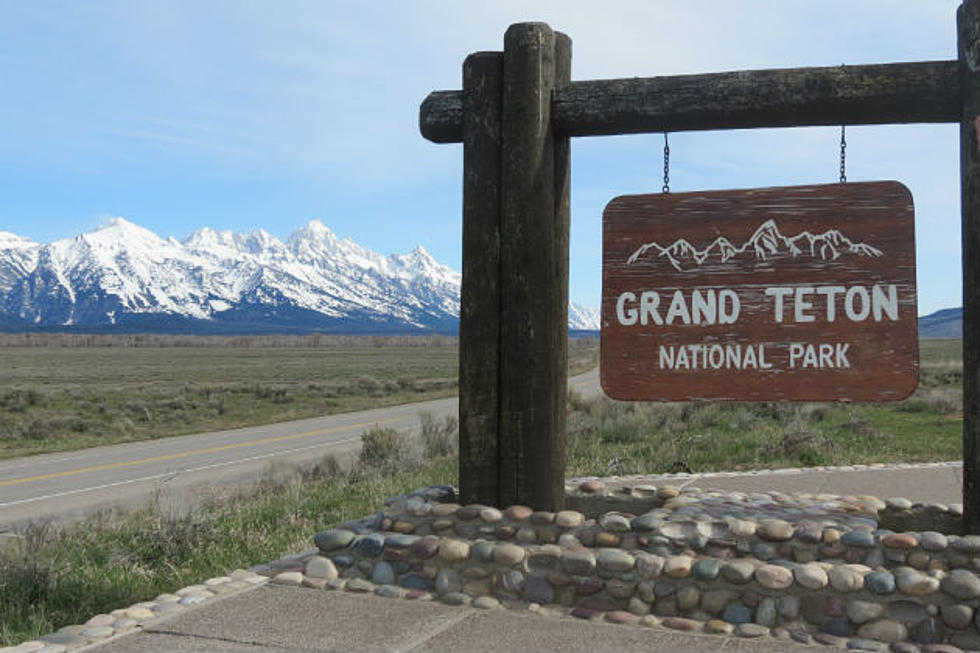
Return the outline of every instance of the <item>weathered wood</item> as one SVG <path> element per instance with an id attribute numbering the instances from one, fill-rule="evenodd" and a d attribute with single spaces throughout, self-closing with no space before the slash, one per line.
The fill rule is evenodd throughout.
<path id="1" fill-rule="evenodd" d="M 494 505 L 498 500 L 499 371 L 500 299 L 500 145 L 503 57 L 498 51 L 471 54 L 463 63 L 463 91 L 465 111 L 463 158 L 463 213 L 462 236 L 463 246 L 460 315 L 459 398 L 459 477 L 461 501 L 467 504 L 480 503 Z"/>
<path id="2" fill-rule="evenodd" d="M 980 534 L 980 143 L 978 143 L 980 124 L 980 0 L 967 0 L 958 9 L 958 59 L 962 99 L 960 125 L 963 297 L 963 511 L 965 533 Z"/>
<path id="3" fill-rule="evenodd" d="M 554 93 L 551 111 L 556 132 L 568 136 L 588 136 L 650 132 L 804 126 L 911 123 L 958 122 L 960 117 L 958 68 L 956 60 L 924 62 L 748 71 L 705 74 L 573 82 Z M 421 135 L 435 143 L 459 142 L 462 137 L 462 100 L 459 91 L 440 91 L 430 94 L 420 109 Z"/>
<path id="4" fill-rule="evenodd" d="M 896 401 L 909 396 L 919 382 L 913 203 L 909 190 L 899 182 L 870 182 L 727 191 L 623 196 L 610 201 L 603 216 L 603 271 L 601 381 L 606 395 L 619 400 Z"/>
<path id="5" fill-rule="evenodd" d="M 566 338 L 567 268 L 567 233 L 564 237 L 556 209 L 563 201 L 555 196 L 556 185 L 555 143 L 548 99 L 556 83 L 555 34 L 543 22 L 512 25 L 505 34 L 502 127 L 501 260 L 500 434 L 499 446 L 501 464 L 499 493 L 501 505 L 517 503 L 554 511 L 563 505 L 563 431 L 565 386 L 558 383 L 563 378 L 565 346 L 556 347 L 556 337 Z M 567 163 L 559 168 L 565 174 Z"/>

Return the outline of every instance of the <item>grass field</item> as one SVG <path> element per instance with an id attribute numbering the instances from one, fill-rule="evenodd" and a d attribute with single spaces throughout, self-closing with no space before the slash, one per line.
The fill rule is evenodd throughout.
<path id="1" fill-rule="evenodd" d="M 139 342 L 140 336 L 50 338 L 26 347 L 23 337 L 5 336 L 0 344 L 0 458 L 270 423 L 451 396 L 457 392 L 458 343 L 454 337 L 274 337 L 222 338 L 158 337 Z M 596 340 L 572 340 L 569 363 L 573 372 L 591 368 L 598 361 Z"/>
<path id="2" fill-rule="evenodd" d="M 962 457 L 962 342 L 956 338 L 921 341 L 919 389 L 906 401 L 885 404 L 779 403 L 621 403 L 605 399 L 585 400 L 572 396 L 568 421 L 567 474 L 595 475 L 750 469 L 883 462 L 951 461 Z"/>

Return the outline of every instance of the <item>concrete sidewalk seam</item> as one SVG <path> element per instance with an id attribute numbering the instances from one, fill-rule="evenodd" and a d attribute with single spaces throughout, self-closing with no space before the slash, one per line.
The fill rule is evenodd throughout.
<path id="1" fill-rule="evenodd" d="M 419 647 L 435 637 L 456 626 L 477 613 L 471 609 L 461 609 L 459 614 L 448 619 L 438 626 L 429 630 L 430 631 L 410 640 L 403 646 L 396 646 L 392 649 L 394 653 L 406 653 Z"/>
<path id="2" fill-rule="evenodd" d="M 256 647 L 258 649 L 269 649 L 269 644 L 253 640 L 245 640 L 225 637 L 204 635 L 195 633 L 189 633 L 171 630 L 150 628 L 141 630 L 143 633 L 151 635 L 163 635 L 175 637 L 196 639 L 208 641 L 217 641 Z M 276 644 L 277 648 L 299 651 L 308 651 L 311 649 L 302 648 L 302 649 L 289 646 Z"/>

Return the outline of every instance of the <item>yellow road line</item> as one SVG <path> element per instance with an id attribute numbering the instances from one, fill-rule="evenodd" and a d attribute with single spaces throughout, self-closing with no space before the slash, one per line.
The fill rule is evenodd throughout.
<path id="1" fill-rule="evenodd" d="M 156 462 L 183 458 L 239 448 L 292 440 L 340 431 L 348 429 L 355 429 L 393 421 L 398 418 L 386 419 L 310 431 L 290 435 L 271 437 L 208 448 L 200 449 L 133 460 L 116 462 L 45 474 L 0 481 L 0 487 L 8 486 L 81 474 L 141 465 Z"/>

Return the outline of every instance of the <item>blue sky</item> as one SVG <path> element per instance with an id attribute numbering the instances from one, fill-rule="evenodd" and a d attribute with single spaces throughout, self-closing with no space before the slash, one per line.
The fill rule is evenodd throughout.
<path id="1" fill-rule="evenodd" d="M 573 79 L 651 76 L 745 69 L 955 59 L 955 0 L 759 0 L 730 3 L 711 0 L 610 2 L 587 0 L 466 2 L 462 1 L 350 2 L 145 0 L 72 2 L 0 0 L 0 66 L 4 98 L 0 105 L 0 228 L 41 241 L 70 237 L 116 214 L 165 236 L 182 237 L 201 226 L 246 231 L 261 227 L 282 238 L 312 218 L 320 219 L 339 234 L 383 253 L 404 252 L 421 243 L 444 263 L 460 268 L 461 146 L 431 144 L 417 130 L 418 105 L 431 89 L 459 89 L 461 63 L 469 52 L 500 49 L 505 28 L 515 21 L 542 20 L 573 38 Z M 915 201 L 920 314 L 960 304 L 958 129 L 954 124 L 848 128 L 848 180 L 897 179 L 910 187 Z M 672 191 L 723 189 L 833 182 L 837 179 L 839 128 L 818 128 L 672 134 Z M 601 213 L 608 200 L 620 194 L 658 191 L 661 185 L 662 135 L 575 139 L 572 152 L 571 299 L 597 307 L 600 290 Z"/>

